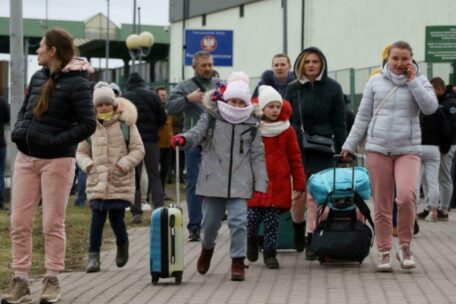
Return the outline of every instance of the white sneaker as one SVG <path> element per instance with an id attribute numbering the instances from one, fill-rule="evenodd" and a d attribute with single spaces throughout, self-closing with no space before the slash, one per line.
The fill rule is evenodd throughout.
<path id="1" fill-rule="evenodd" d="M 402 245 L 398 252 L 397 251 L 396 258 L 400 261 L 400 265 L 402 269 L 411 269 L 416 267 L 412 252 L 410 251 L 410 247 L 407 245 Z"/>
<path id="2" fill-rule="evenodd" d="M 391 272 L 392 270 L 391 260 L 390 255 L 390 251 L 386 251 L 384 252 L 379 252 L 379 260 L 376 267 L 376 271 L 379 272 Z"/>
<path id="3" fill-rule="evenodd" d="M 151 205 L 149 203 L 145 202 L 146 203 L 142 203 L 142 210 L 144 211 L 148 211 L 152 210 Z"/>

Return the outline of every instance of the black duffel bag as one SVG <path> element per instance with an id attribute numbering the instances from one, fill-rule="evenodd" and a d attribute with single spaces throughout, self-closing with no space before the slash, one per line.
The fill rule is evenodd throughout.
<path id="1" fill-rule="evenodd" d="M 372 239 L 373 235 L 371 229 L 364 223 L 356 219 L 356 213 L 353 209 L 353 214 L 348 218 L 343 219 L 333 214 L 337 211 L 331 210 L 326 221 L 320 222 L 317 227 L 312 236 L 310 249 L 317 257 L 346 260 L 352 260 L 362 262 L 369 254 L 370 248 L 372 245 Z"/>

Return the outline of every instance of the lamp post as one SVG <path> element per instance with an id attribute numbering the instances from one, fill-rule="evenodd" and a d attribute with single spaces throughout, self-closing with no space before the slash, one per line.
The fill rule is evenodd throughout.
<path id="1" fill-rule="evenodd" d="M 152 33 L 148 32 L 143 32 L 139 34 L 132 34 L 126 38 L 126 45 L 129 51 L 130 56 L 132 60 L 132 70 L 134 70 L 135 62 L 136 59 L 141 60 L 141 58 L 145 57 L 149 54 L 152 47 L 154 43 L 154 37 Z"/>

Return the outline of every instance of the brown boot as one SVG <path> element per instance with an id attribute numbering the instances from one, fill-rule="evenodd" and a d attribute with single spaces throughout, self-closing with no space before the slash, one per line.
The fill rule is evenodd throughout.
<path id="1" fill-rule="evenodd" d="M 211 259 L 215 248 L 209 249 L 202 248 L 202 250 L 197 262 L 197 271 L 201 274 L 205 274 L 209 270 L 210 266 Z"/>
<path id="2" fill-rule="evenodd" d="M 232 258 L 231 275 L 231 280 L 234 281 L 244 281 L 245 279 L 245 268 L 249 267 L 245 265 L 244 262 L 244 257 L 239 257 L 237 258 Z"/>

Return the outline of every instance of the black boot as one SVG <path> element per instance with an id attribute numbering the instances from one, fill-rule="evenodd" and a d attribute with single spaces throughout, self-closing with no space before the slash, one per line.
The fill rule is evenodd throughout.
<path id="1" fill-rule="evenodd" d="M 118 244 L 117 248 L 116 259 L 116 263 L 117 267 L 122 267 L 127 263 L 129 256 L 129 243 L 128 241 L 124 244 L 119 246 Z"/>
<path id="2" fill-rule="evenodd" d="M 86 271 L 88 273 L 100 272 L 100 256 L 99 252 L 89 252 L 88 257 L 88 265 Z"/>
<path id="3" fill-rule="evenodd" d="M 305 230 L 306 222 L 304 221 L 300 223 L 297 223 L 293 222 L 294 232 L 294 242 L 295 248 L 297 252 L 303 252 L 306 247 Z"/>
<path id="4" fill-rule="evenodd" d="M 307 236 L 306 249 L 306 251 L 305 256 L 306 260 L 316 260 L 317 258 L 317 257 L 310 249 L 312 237 L 312 234 L 309 233 Z"/>
<path id="5" fill-rule="evenodd" d="M 276 251 L 274 250 L 272 251 L 263 251 L 263 257 L 266 268 L 273 269 L 278 269 L 279 267 L 279 263 L 276 257 Z"/>
<path id="6" fill-rule="evenodd" d="M 249 237 L 247 240 L 247 258 L 250 262 L 254 262 L 258 260 L 258 254 L 259 250 L 258 245 L 258 237 L 254 236 L 256 237 Z"/>

